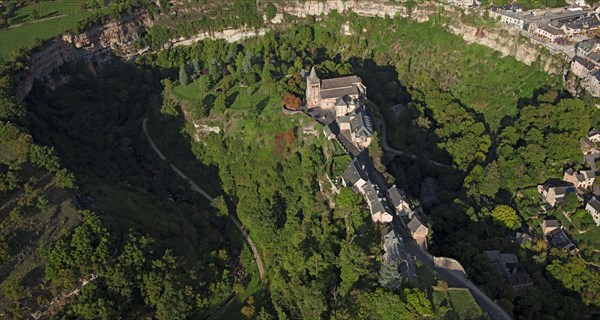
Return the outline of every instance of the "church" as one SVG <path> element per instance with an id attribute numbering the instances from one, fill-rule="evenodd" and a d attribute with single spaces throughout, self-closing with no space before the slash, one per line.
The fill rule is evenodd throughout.
<path id="1" fill-rule="evenodd" d="M 363 85 L 361 79 L 355 75 L 322 80 L 318 78 L 314 67 L 313 66 L 310 73 L 307 78 L 306 105 L 309 109 L 317 107 L 326 110 L 330 110 L 334 112 L 336 117 L 342 117 L 352 112 L 359 107 L 359 104 L 366 95 L 366 86 Z"/>

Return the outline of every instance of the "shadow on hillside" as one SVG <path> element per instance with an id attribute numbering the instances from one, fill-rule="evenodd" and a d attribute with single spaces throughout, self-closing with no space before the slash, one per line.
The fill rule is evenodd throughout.
<path id="1" fill-rule="evenodd" d="M 168 117 L 158 113 L 162 103 L 162 86 L 160 81 L 169 70 L 141 69 L 132 64 L 115 61 L 93 76 L 88 66 L 81 63 L 62 67 L 58 74 L 73 77 L 71 81 L 53 91 L 41 83 L 36 83 L 27 99 L 31 132 L 34 139 L 55 149 L 64 166 L 74 172 L 79 187 L 77 194 L 83 208 L 97 212 L 111 231 L 111 235 L 125 241 L 130 228 L 155 239 L 160 247 L 173 249 L 174 253 L 188 257 L 190 261 L 195 261 L 206 251 L 223 248 L 223 237 L 227 237 L 227 221 L 215 215 L 207 200 L 189 189 L 189 184 L 174 172 L 168 164 L 172 163 L 213 196 L 222 192 L 217 167 L 203 165 L 193 156 L 189 139 L 180 132 L 184 126 L 184 117 Z M 168 160 L 162 161 L 151 147 L 142 130 L 142 120 L 147 117 L 149 133 Z"/>

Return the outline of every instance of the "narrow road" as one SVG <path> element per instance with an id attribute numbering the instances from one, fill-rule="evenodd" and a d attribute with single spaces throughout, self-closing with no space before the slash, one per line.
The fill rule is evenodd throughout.
<path id="1" fill-rule="evenodd" d="M 387 152 L 398 156 L 402 156 L 409 157 L 416 160 L 419 158 L 416 155 L 399 150 L 393 148 L 388 144 L 387 139 L 386 124 L 385 120 L 381 119 L 380 124 L 381 122 L 382 139 L 382 141 L 381 139 L 383 149 Z M 436 166 L 440 167 L 453 168 L 449 165 L 443 164 L 432 160 L 428 160 L 429 162 L 430 163 Z"/>
<path id="2" fill-rule="evenodd" d="M 251 239 L 237 218 L 232 215 L 228 215 L 231 220 L 239 230 L 249 246 L 254 256 L 259 272 L 261 281 L 264 277 L 264 267 L 260 256 L 256 248 Z M 208 200 L 212 202 L 214 198 L 212 197 L 205 191 L 197 185 L 194 181 L 187 177 L 184 173 L 171 163 L 169 162 L 170 167 L 181 177 L 189 183 L 191 190 L 200 194 Z M 150 136 L 147 129 L 147 117 L 143 121 L 143 130 L 145 134 L 152 147 L 159 157 L 163 160 L 168 162 L 168 160 L 162 152 L 158 148 Z"/>
<path id="3" fill-rule="evenodd" d="M 408 228 L 402 220 L 397 215 L 391 225 L 394 229 L 402 236 L 406 250 L 409 254 L 437 273 L 446 281 L 451 285 L 455 287 L 467 288 L 483 311 L 490 315 L 493 320 L 511 320 L 510 315 L 477 286 L 467 279 L 466 273 L 462 270 L 462 266 L 456 260 L 444 258 L 439 259 L 449 263 L 440 264 L 435 262 L 436 258 L 419 246 L 408 232 Z M 407 156 L 414 159 L 419 159 L 415 155 L 394 149 L 388 145 L 385 120 L 381 119 L 382 145 L 384 150 L 393 154 L 403 156 Z M 447 167 L 452 167 L 435 161 L 429 160 L 431 164 L 441 167 Z"/>
<path id="4" fill-rule="evenodd" d="M 391 226 L 404 237 L 403 238 L 406 250 L 413 256 L 429 268 L 436 272 L 446 281 L 451 285 L 455 287 L 467 288 L 483 311 L 490 315 L 493 320 L 510 320 L 511 318 L 509 314 L 493 300 L 486 295 L 480 288 L 467 279 L 466 274 L 463 275 L 461 271 L 451 269 L 447 266 L 436 265 L 433 256 L 416 244 L 416 243 L 408 232 L 405 224 L 396 216 Z"/>

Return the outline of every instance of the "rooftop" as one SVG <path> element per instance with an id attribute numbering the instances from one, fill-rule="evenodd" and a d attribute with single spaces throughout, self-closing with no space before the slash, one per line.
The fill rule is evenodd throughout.
<path id="1" fill-rule="evenodd" d="M 357 182 L 361 180 L 366 181 L 368 180 L 368 176 L 366 172 L 358 162 L 356 158 L 354 159 L 353 159 L 349 166 L 346 170 L 342 175 L 343 180 L 347 183 L 353 185 Z"/>
<path id="2" fill-rule="evenodd" d="M 600 202 L 596 197 L 593 197 L 588 201 L 587 205 L 591 206 L 591 207 L 597 211 L 600 211 Z"/>

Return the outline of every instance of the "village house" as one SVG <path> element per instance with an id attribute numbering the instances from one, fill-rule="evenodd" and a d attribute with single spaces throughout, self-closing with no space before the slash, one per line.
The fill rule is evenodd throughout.
<path id="1" fill-rule="evenodd" d="M 393 220 L 392 211 L 377 185 L 372 183 L 365 167 L 361 165 L 357 158 L 354 158 L 347 169 L 342 175 L 342 181 L 345 186 L 351 186 L 355 192 L 362 194 L 368 205 L 373 222 L 378 223 L 388 223 Z"/>
<path id="2" fill-rule="evenodd" d="M 553 207 L 559 204 L 564 202 L 566 197 L 569 193 L 576 192 L 575 186 L 571 183 L 566 182 L 562 181 L 550 180 L 543 185 L 538 185 L 538 190 L 541 194 L 544 199 Z"/>
<path id="3" fill-rule="evenodd" d="M 562 39 L 566 36 L 563 30 L 556 28 L 550 25 L 540 25 L 537 23 L 530 23 L 528 30 L 532 34 L 551 42 L 556 42 L 560 39 Z"/>
<path id="4" fill-rule="evenodd" d="M 562 250 L 572 251 L 577 249 L 574 243 L 570 239 L 560 224 L 557 220 L 544 220 L 542 223 L 542 230 L 545 236 L 546 240 L 550 246 L 555 247 Z"/>
<path id="5" fill-rule="evenodd" d="M 398 270 L 405 279 L 410 277 L 409 273 L 408 258 L 403 241 L 401 236 L 397 234 L 392 227 L 389 232 L 383 236 L 383 247 L 384 253 L 382 261 L 385 264 L 395 264 L 398 268 Z"/>
<path id="6" fill-rule="evenodd" d="M 545 236 L 549 234 L 556 229 L 560 228 L 561 226 L 558 220 L 543 220 L 542 225 L 542 230 Z"/>
<path id="7" fill-rule="evenodd" d="M 516 232 L 515 237 L 515 243 L 516 243 L 521 246 L 526 246 L 530 244 L 532 240 L 531 236 L 528 234 L 520 232 Z"/>
<path id="8" fill-rule="evenodd" d="M 354 192 L 359 192 L 363 185 L 365 185 L 369 180 L 368 175 L 364 168 L 355 157 L 351 162 L 349 166 L 342 175 L 342 181 L 345 186 L 350 186 L 356 191 Z"/>
<path id="9" fill-rule="evenodd" d="M 388 189 L 388 198 L 394 207 L 396 213 L 400 216 L 407 216 L 411 219 L 413 213 L 408 203 L 406 196 L 403 191 L 398 189 L 395 185 Z"/>
<path id="10" fill-rule="evenodd" d="M 387 223 L 392 222 L 393 218 L 391 211 L 387 203 L 383 197 L 381 197 L 376 185 L 374 185 L 370 182 L 368 182 L 359 189 L 365 198 L 368 204 L 370 209 L 373 222 L 378 223 Z"/>
<path id="11" fill-rule="evenodd" d="M 600 202 L 597 197 L 592 197 L 587 203 L 585 208 L 586 210 L 591 216 L 593 220 L 597 226 L 600 226 Z"/>
<path id="12" fill-rule="evenodd" d="M 565 181 L 573 184 L 577 188 L 583 191 L 587 190 L 591 188 L 595 180 L 595 174 L 593 170 L 582 170 L 577 173 L 571 168 L 564 172 L 563 179 Z"/>
<path id="13" fill-rule="evenodd" d="M 589 139 L 587 138 L 581 138 L 580 141 L 581 148 L 584 155 L 591 155 L 600 154 L 600 150 L 597 148 L 596 144 Z"/>
<path id="14" fill-rule="evenodd" d="M 518 257 L 514 254 L 500 253 L 500 250 L 488 250 L 484 252 L 485 254 L 492 263 L 497 269 L 500 274 L 505 278 L 509 275 L 512 274 L 514 269 L 518 263 Z"/>
<path id="15" fill-rule="evenodd" d="M 356 76 L 348 76 L 322 80 L 317 76 L 314 66 L 307 78 L 306 104 L 309 109 L 318 107 L 324 110 L 328 110 L 333 111 L 336 117 L 344 116 L 355 110 L 360 102 L 366 95 L 366 87 L 362 84 L 362 80 Z"/>
<path id="16" fill-rule="evenodd" d="M 592 62 L 583 57 L 579 56 L 575 56 L 571 64 L 571 71 L 576 75 L 582 78 L 588 77 L 589 73 L 598 67 Z"/>
<path id="17" fill-rule="evenodd" d="M 421 221 L 416 215 L 411 220 L 407 225 L 408 229 L 409 229 L 413 238 L 417 243 L 417 244 L 426 250 L 427 248 L 427 240 L 426 238 L 428 234 L 429 230 Z"/>
<path id="18" fill-rule="evenodd" d="M 505 5 L 497 6 L 492 6 L 488 11 L 490 18 L 496 19 L 503 24 L 512 25 L 522 29 L 524 28 L 525 22 L 522 12 L 522 6 L 518 4 L 509 4 Z"/>
<path id="19" fill-rule="evenodd" d="M 508 284 L 510 284 L 514 291 L 518 293 L 519 291 L 533 283 L 531 276 L 526 272 L 519 272 L 516 267 L 518 263 L 518 257 L 514 254 L 500 253 L 500 250 L 489 250 L 484 252 L 490 261 L 498 271 Z"/>
<path id="20" fill-rule="evenodd" d="M 591 39 L 589 40 L 584 40 L 579 42 L 575 45 L 576 49 L 576 53 L 577 55 L 586 56 L 593 52 L 597 52 L 600 48 L 600 41 L 597 39 Z"/>

